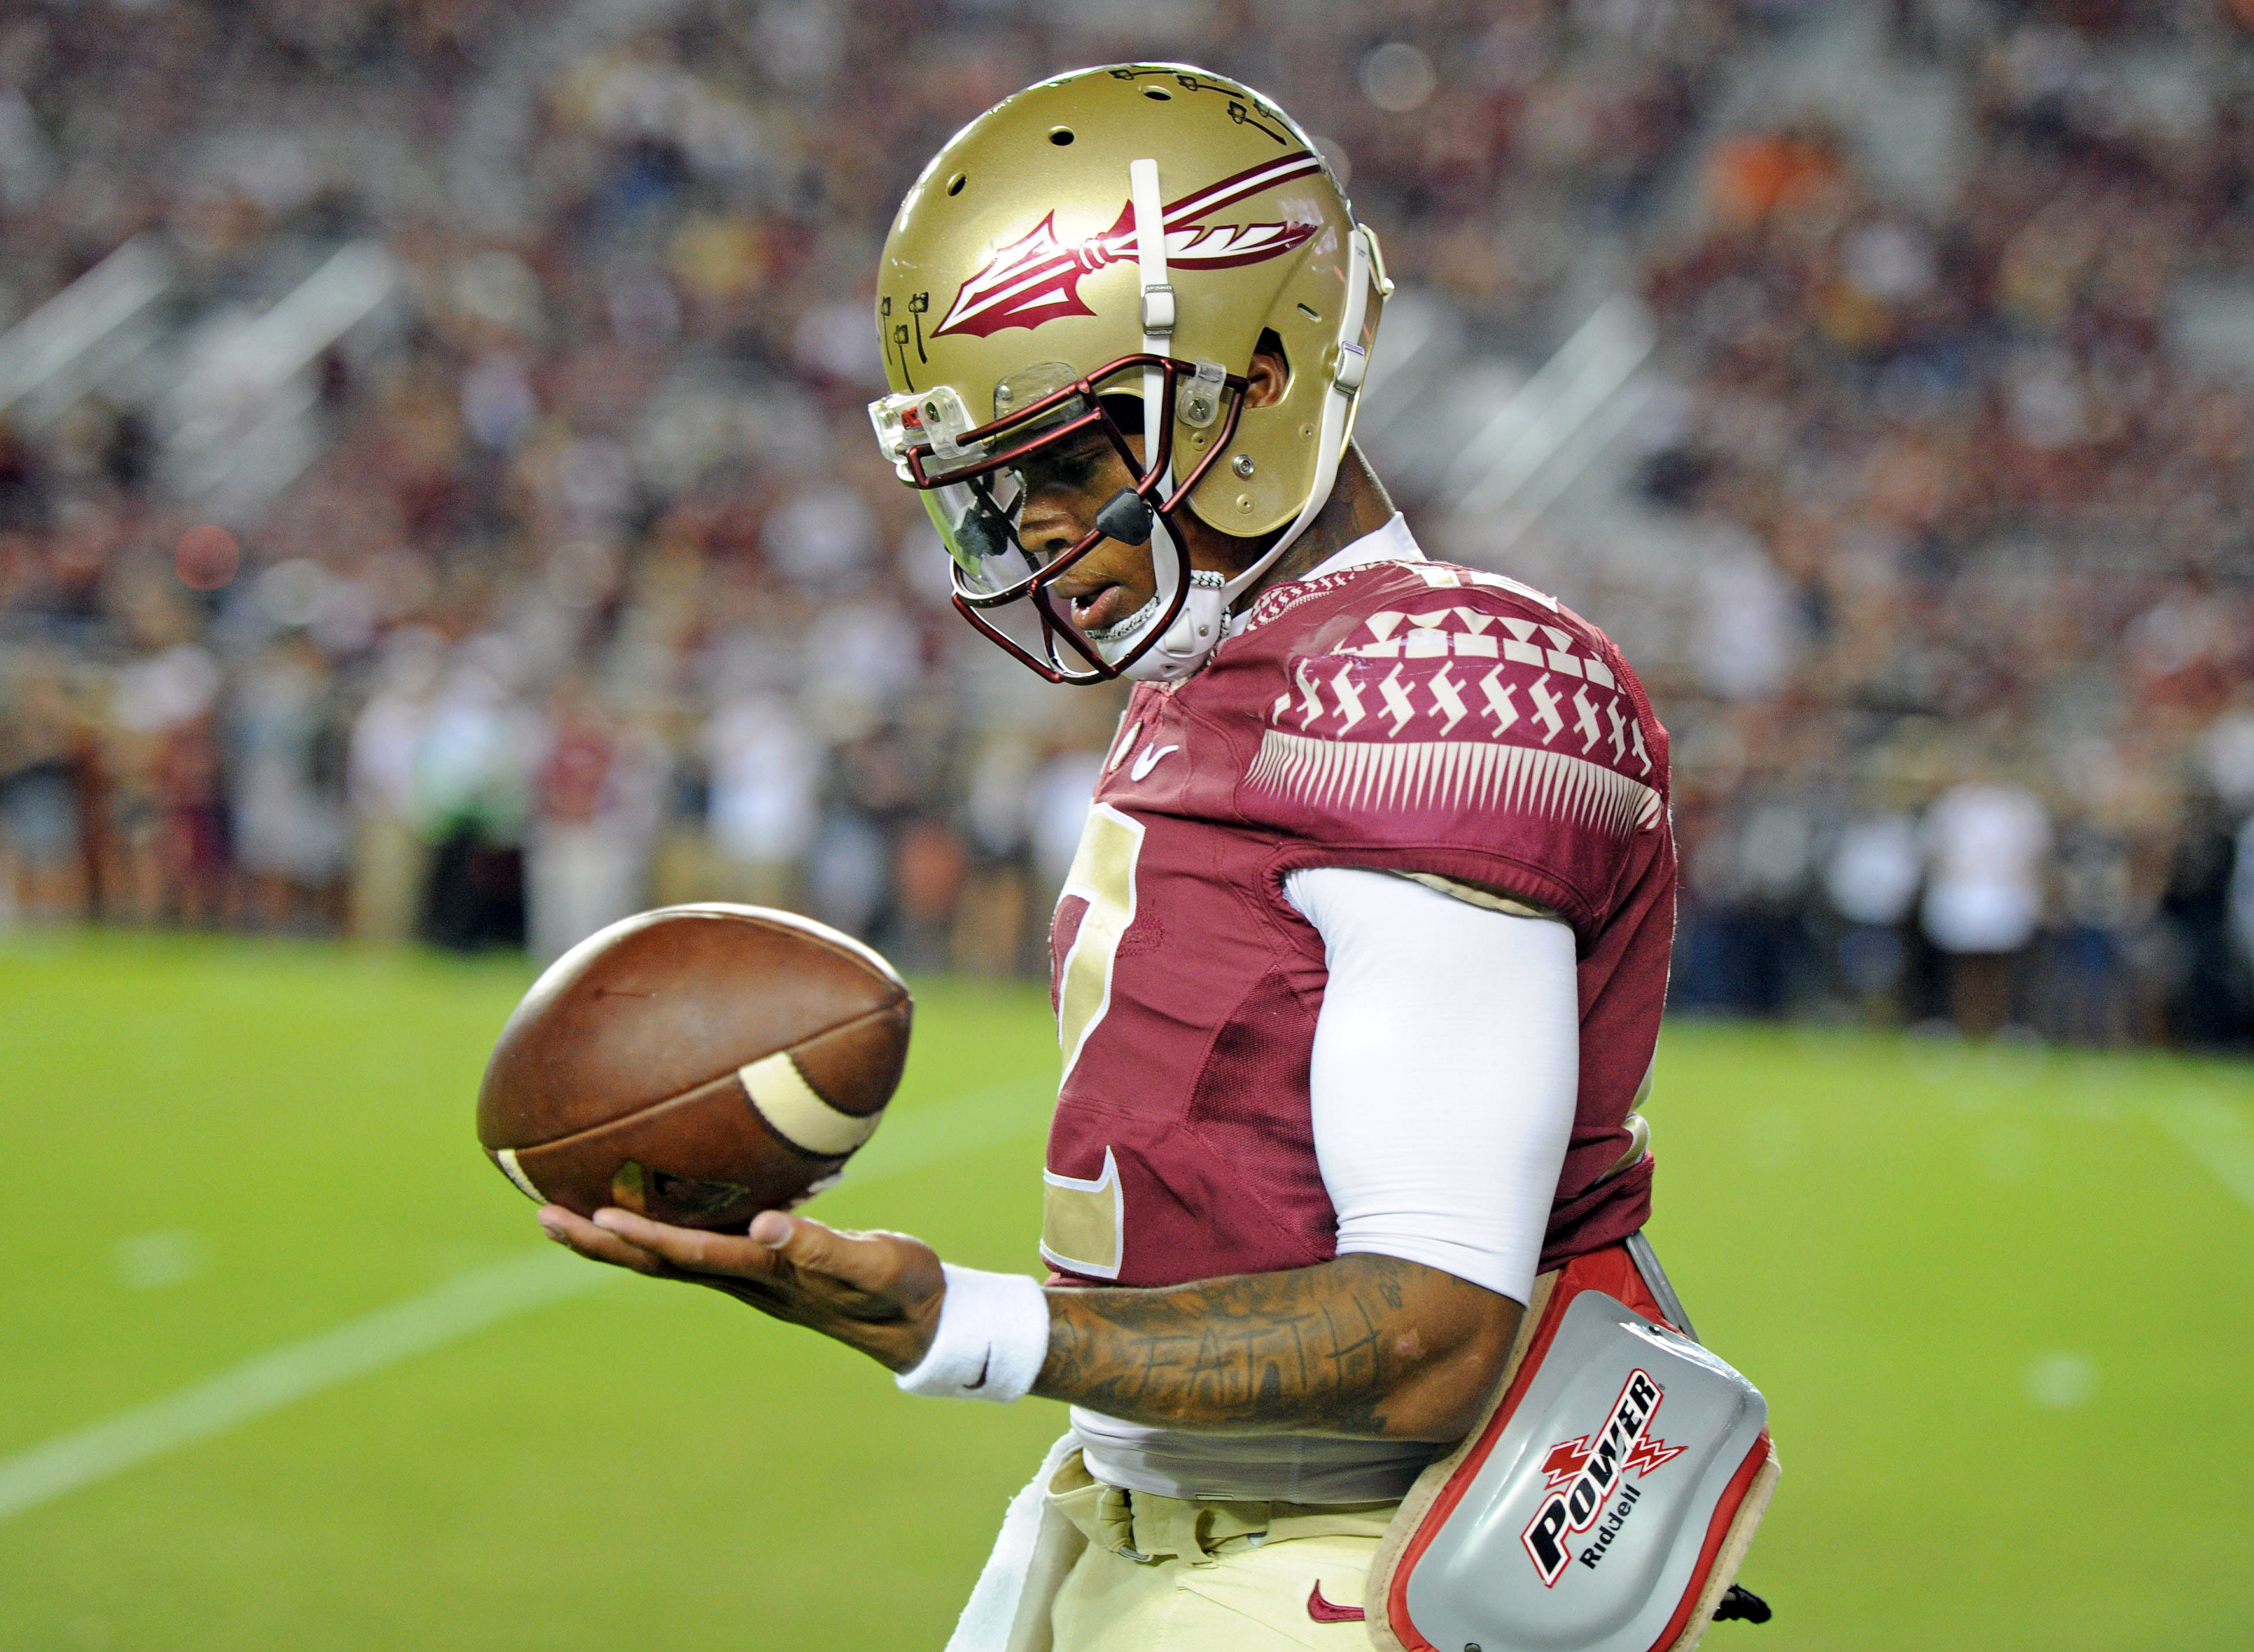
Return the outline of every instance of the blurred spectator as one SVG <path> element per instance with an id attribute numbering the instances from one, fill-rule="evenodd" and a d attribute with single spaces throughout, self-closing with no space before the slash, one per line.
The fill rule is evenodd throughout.
<path id="1" fill-rule="evenodd" d="M 1835 944 L 1838 971 L 1870 1019 L 1883 1022 L 1897 1018 L 1908 958 L 1904 928 L 1920 886 L 1922 860 L 1915 822 L 1907 814 L 1897 812 L 1854 818 L 1840 832 L 1824 869 L 1824 887 L 1833 909 L 1848 925 Z"/>
<path id="2" fill-rule="evenodd" d="M 2183 825 L 2160 907 L 2174 924 L 2174 971 L 2168 998 L 2168 1031 L 2183 1042 L 2208 1046 L 2231 1041 L 2239 1022 L 2244 994 L 2233 943 L 2234 891 L 2240 832 L 2231 830 L 2213 798 L 2198 794 Z"/>
<path id="3" fill-rule="evenodd" d="M 812 844 L 817 823 L 822 755 L 816 740 L 790 702 L 780 694 L 745 694 L 721 705 L 707 724 L 702 738 L 708 774 L 708 820 L 711 848 L 718 864 L 711 892 L 717 896 L 788 908 L 796 901 L 798 870 Z"/>
<path id="4" fill-rule="evenodd" d="M 380 943 L 403 942 L 414 934 L 418 901 L 426 877 L 426 852 L 414 817 L 416 759 L 431 717 L 444 668 L 444 645 L 428 629 L 410 626 L 394 634 L 375 687 L 352 727 L 346 787 L 354 819 L 349 932 L 359 940 Z"/>
<path id="5" fill-rule="evenodd" d="M 2237 956 L 2237 968 L 2243 972 L 2254 968 L 2254 816 L 2250 816 L 2239 827 L 2234 839 L 2232 869 L 2230 893 L 2231 933 Z"/>
<path id="6" fill-rule="evenodd" d="M 1731 700 L 1764 699 L 1774 694 L 1788 682 L 1798 640 L 1799 620 L 1789 586 L 1758 548 L 1749 546 L 1736 553 L 1716 556 L 1701 572 L 1702 608 L 1698 667 L 1707 688 L 1720 698 Z"/>
<path id="7" fill-rule="evenodd" d="M 1027 792 L 1027 832 L 1033 869 L 1044 889 L 1060 888 L 1072 867 L 1103 760 L 1099 752 L 1068 748 L 1053 752 L 1034 773 Z"/>
<path id="8" fill-rule="evenodd" d="M 528 938 L 536 960 L 550 962 L 583 938 L 642 908 L 665 773 L 664 759 L 646 738 L 608 710 L 583 682 L 567 680 L 551 697 L 545 741 L 534 784 L 536 811 L 525 856 Z"/>
<path id="9" fill-rule="evenodd" d="M 83 915 L 88 897 L 80 846 L 84 825 L 76 775 L 83 736 L 81 718 L 72 700 L 61 661 L 43 653 L 18 659 L 0 690 L 0 910 L 24 920 L 52 923 Z"/>
<path id="10" fill-rule="evenodd" d="M 1007 974 L 1029 966 L 1033 899 L 1027 856 L 1036 753 L 1032 740 L 1021 733 L 1005 732 L 990 735 L 971 762 L 962 811 L 969 863 L 953 935 L 952 952 L 957 966 L 978 974 Z"/>
<path id="11" fill-rule="evenodd" d="M 870 820 L 858 812 L 838 811 L 828 819 L 812 846 L 805 877 L 808 908 L 817 919 L 851 932 L 866 934 L 872 931 L 886 897 L 890 872 L 885 836 Z"/>
<path id="12" fill-rule="evenodd" d="M 1948 957 L 1950 1014 L 1961 1032 L 1992 1036 L 2015 1018 L 2020 967 L 2041 924 L 2044 911 L 2043 868 L 2050 844 L 2050 822 L 2040 802 L 2021 787 L 1990 781 L 1966 781 L 1950 788 L 1928 810 L 1922 829 L 1930 867 L 1920 914 L 1925 934 Z"/>
<path id="13" fill-rule="evenodd" d="M 895 882 L 898 893 L 898 914 L 891 945 L 896 961 L 903 969 L 939 969 L 954 962 L 950 930 L 970 872 L 970 855 L 961 837 L 944 823 L 925 818 L 909 824 L 902 834 L 895 856 Z"/>
<path id="14" fill-rule="evenodd" d="M 122 883 L 132 892 L 131 914 L 144 920 L 209 924 L 223 915 L 230 858 L 220 746 L 215 709 L 223 681 L 222 668 L 207 649 L 180 640 L 116 672 L 109 705 L 114 744 L 111 770 L 121 777 L 117 794 Z"/>
<path id="15" fill-rule="evenodd" d="M 514 657 L 506 640 L 488 633 L 463 646 L 435 705 L 429 727 L 416 750 L 413 783 L 416 813 L 432 847 L 418 928 L 424 939 L 458 950 L 527 943 L 522 843 L 532 801 L 533 764 L 539 745 L 537 724 L 512 692 Z"/>
<path id="16" fill-rule="evenodd" d="M 2133 965 L 2140 915 L 2129 843 L 2095 815 L 2070 816 L 2062 824 L 2056 858 L 2056 920 L 2050 948 L 2049 979 L 2045 983 L 2042 1032 L 2076 1043 L 2118 1045 L 2142 1030 L 2148 1018 Z"/>
<path id="17" fill-rule="evenodd" d="M 234 858 L 248 885 L 245 893 L 262 927 L 333 927 L 338 915 L 332 906 L 347 848 L 343 804 L 342 724 L 326 656 L 299 633 L 276 640 L 255 656 L 239 678 L 231 733 L 237 765 L 230 781 Z"/>

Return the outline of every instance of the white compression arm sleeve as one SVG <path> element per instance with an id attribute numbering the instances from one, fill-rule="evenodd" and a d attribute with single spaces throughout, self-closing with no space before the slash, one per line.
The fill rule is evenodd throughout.
<path id="1" fill-rule="evenodd" d="M 1290 873 L 1284 893 L 1323 936 L 1330 975 L 1314 1037 L 1311 1069 L 1312 1128 L 1321 1174 L 1338 1216 L 1337 1252 L 1386 1254 L 1429 1265 L 1527 1303 L 1577 1105 L 1579 1025 L 1574 934 L 1564 922 L 1480 908 L 1398 876 L 1360 869 L 1323 868 Z"/>

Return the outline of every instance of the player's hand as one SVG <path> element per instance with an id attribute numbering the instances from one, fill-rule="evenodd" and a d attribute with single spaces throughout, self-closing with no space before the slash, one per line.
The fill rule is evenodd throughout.
<path id="1" fill-rule="evenodd" d="M 899 1373 L 920 1362 L 935 1333 L 945 1285 L 938 1257 L 924 1242 L 898 1233 L 836 1230 L 803 1217 L 771 1210 L 757 1215 L 743 1236 L 669 1226 L 617 1208 L 601 1208 L 591 1222 L 556 1204 L 542 1206 L 537 1218 L 548 1236 L 583 1256 L 654 1277 L 677 1279 L 716 1288 L 779 1319 L 806 1326 L 858 1348 Z"/>

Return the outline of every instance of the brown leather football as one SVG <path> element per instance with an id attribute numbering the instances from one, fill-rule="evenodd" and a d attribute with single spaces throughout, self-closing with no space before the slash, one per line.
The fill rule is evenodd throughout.
<path id="1" fill-rule="evenodd" d="M 587 1214 L 612 1204 L 677 1225 L 740 1231 L 760 1210 L 788 1207 L 836 1173 L 873 1131 L 900 1077 L 913 1006 L 905 985 L 879 954 L 836 930 L 788 912 L 715 903 L 658 908 L 613 925 L 573 948 L 540 976 L 503 1029 L 480 1088 L 477 1133 L 488 1155 L 524 1194 Z"/>

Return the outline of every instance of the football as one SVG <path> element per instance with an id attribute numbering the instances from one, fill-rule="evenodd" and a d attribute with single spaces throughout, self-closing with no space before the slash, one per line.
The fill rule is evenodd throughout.
<path id="1" fill-rule="evenodd" d="M 740 1231 L 760 1210 L 787 1208 L 830 1183 L 874 1130 L 901 1074 L 911 1026 L 911 995 L 890 965 L 870 948 L 816 921 L 786 912 L 716 903 L 662 907 L 616 923 L 570 949 L 540 976 L 505 1025 L 481 1082 L 478 1108 L 478 1138 L 498 1167 L 525 1194 L 588 1214 L 608 1204 L 677 1225 Z"/>

